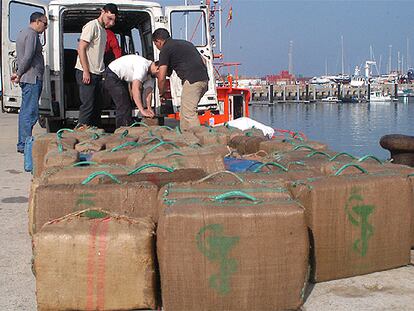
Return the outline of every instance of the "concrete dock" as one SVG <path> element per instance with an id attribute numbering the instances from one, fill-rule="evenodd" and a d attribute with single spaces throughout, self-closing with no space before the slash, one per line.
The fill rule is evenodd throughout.
<path id="1" fill-rule="evenodd" d="M 17 125 L 17 115 L 0 113 L 0 169 L 1 173 L 0 178 L 1 187 L 0 204 L 0 291 L 0 311 L 36 311 L 35 280 L 31 270 L 31 262 L 32 256 L 31 241 L 28 231 L 28 218 L 27 214 L 28 194 L 31 179 L 31 175 L 23 171 L 23 155 L 16 153 Z M 357 277 L 309 285 L 306 294 L 306 302 L 300 310 L 305 311 L 349 311 L 353 310 L 376 311 L 414 311 L 414 251 L 411 251 L 411 265 L 387 271 Z M 44 129 L 37 126 L 34 133 L 43 133 Z"/>

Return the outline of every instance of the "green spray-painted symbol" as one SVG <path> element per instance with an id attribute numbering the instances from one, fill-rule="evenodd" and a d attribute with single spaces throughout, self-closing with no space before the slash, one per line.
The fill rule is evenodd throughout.
<path id="1" fill-rule="evenodd" d="M 230 275 L 237 271 L 237 260 L 228 258 L 229 251 L 239 242 L 239 237 L 224 236 L 223 231 L 223 226 L 220 224 L 210 224 L 200 229 L 200 230 L 196 237 L 198 249 L 212 262 L 218 262 L 220 266 L 219 273 L 211 275 L 209 279 L 209 283 L 210 287 L 217 290 L 219 294 L 224 295 L 230 292 Z"/>
<path id="2" fill-rule="evenodd" d="M 79 207 L 83 205 L 85 205 L 88 207 L 95 206 L 95 204 L 93 200 L 92 200 L 95 196 L 95 194 L 85 193 L 79 195 L 77 200 L 76 202 L 76 206 Z"/>
<path id="3" fill-rule="evenodd" d="M 363 198 L 358 192 L 357 188 L 352 188 L 350 197 L 349 198 L 345 205 L 345 211 L 351 224 L 357 227 L 360 227 L 361 233 L 360 239 L 356 239 L 353 244 L 353 250 L 360 254 L 361 256 L 365 256 L 367 252 L 368 248 L 368 239 L 374 234 L 374 229 L 372 225 L 368 221 L 369 215 L 374 212 L 375 206 L 369 205 L 360 204 L 363 200 Z M 353 214 L 358 215 L 357 219 Z M 350 210 L 350 205 L 352 207 Z"/>

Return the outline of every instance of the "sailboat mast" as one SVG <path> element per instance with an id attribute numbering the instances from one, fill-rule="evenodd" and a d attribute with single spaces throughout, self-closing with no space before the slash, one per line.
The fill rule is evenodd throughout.
<path id="1" fill-rule="evenodd" d="M 342 60 L 341 64 L 342 62 L 341 71 L 341 75 L 344 75 L 344 46 L 343 35 L 341 35 L 341 56 Z"/>
<path id="2" fill-rule="evenodd" d="M 185 38 L 187 42 L 188 40 L 188 13 L 184 13 L 185 15 Z M 187 6 L 188 4 L 188 0 L 184 0 L 184 5 Z"/>

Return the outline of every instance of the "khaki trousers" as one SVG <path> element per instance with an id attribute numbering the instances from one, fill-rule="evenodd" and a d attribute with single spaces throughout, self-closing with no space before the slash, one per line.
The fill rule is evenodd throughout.
<path id="1" fill-rule="evenodd" d="M 199 81 L 191 84 L 186 80 L 183 85 L 182 93 L 181 97 L 180 120 L 180 130 L 185 131 L 192 127 L 201 125 L 198 118 L 197 107 L 200 100 L 206 92 L 208 88 L 208 81 Z"/>

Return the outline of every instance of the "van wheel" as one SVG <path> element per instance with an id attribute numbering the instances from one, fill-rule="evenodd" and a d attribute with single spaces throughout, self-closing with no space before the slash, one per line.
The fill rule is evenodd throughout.
<path id="1" fill-rule="evenodd" d="M 38 122 L 41 128 L 46 128 L 46 117 L 42 115 L 40 116 L 39 117 Z"/>
<path id="2" fill-rule="evenodd" d="M 64 121 L 62 120 L 54 120 L 50 118 L 46 117 L 46 129 L 48 133 L 55 133 L 60 129 L 64 127 Z"/>

